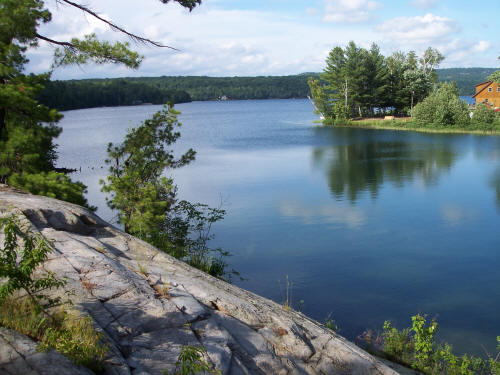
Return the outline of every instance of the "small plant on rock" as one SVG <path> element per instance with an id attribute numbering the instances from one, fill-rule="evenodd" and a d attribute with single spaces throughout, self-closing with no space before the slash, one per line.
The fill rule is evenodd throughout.
<path id="1" fill-rule="evenodd" d="M 203 347 L 198 347 L 190 345 L 185 345 L 187 346 L 183 346 L 179 355 L 176 364 L 176 368 L 172 375 L 192 375 L 201 374 L 222 375 L 221 371 L 213 368 L 213 366 L 209 363 L 205 357 L 207 356 L 207 350 Z"/>
<path id="2" fill-rule="evenodd" d="M 329 329 L 335 332 L 338 332 L 339 328 L 339 327 L 334 319 L 332 319 L 332 313 L 329 313 L 325 320 L 324 326 Z"/>
<path id="3" fill-rule="evenodd" d="M 4 218 L 0 218 L 0 231 L 3 231 L 4 237 L 3 244 L 0 250 L 0 279 L 6 279 L 0 286 L 0 305 L 9 296 L 16 292 L 24 293 L 29 298 L 44 312 L 48 315 L 47 310 L 61 304 L 61 298 L 50 298 L 45 292 L 51 289 L 56 289 L 65 285 L 67 281 L 57 279 L 53 272 L 47 272 L 40 274 L 35 278 L 35 273 L 37 269 L 47 258 L 52 249 L 49 242 L 45 238 L 39 234 L 32 234 L 27 230 L 23 230 L 20 222 L 15 215 Z"/>

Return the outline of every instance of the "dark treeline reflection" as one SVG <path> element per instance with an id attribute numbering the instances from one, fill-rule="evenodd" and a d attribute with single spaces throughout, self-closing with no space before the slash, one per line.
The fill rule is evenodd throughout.
<path id="1" fill-rule="evenodd" d="M 494 173 L 491 180 L 491 184 L 494 189 L 495 189 L 496 193 L 496 200 L 499 210 L 500 208 L 500 167 L 498 167 Z"/>
<path id="2" fill-rule="evenodd" d="M 407 182 L 417 179 L 426 186 L 435 184 L 443 171 L 448 171 L 456 160 L 456 154 L 450 144 L 407 142 L 396 140 L 378 139 L 374 137 L 370 139 L 343 139 L 343 144 L 325 147 L 316 147 L 313 151 L 313 162 L 315 167 L 323 169 L 326 173 L 330 190 L 337 198 L 344 196 L 354 203 L 362 192 L 369 191 L 372 197 L 376 198 L 379 190 L 385 182 L 391 182 L 394 186 L 401 187 Z"/>

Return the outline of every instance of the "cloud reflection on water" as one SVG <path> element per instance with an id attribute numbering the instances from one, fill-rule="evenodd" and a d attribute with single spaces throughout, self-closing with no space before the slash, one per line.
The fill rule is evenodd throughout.
<path id="1" fill-rule="evenodd" d="M 304 224 L 311 225 L 323 223 L 334 224 L 342 224 L 346 225 L 350 228 L 358 228 L 365 224 L 366 216 L 364 211 L 358 208 L 351 206 L 324 205 L 318 206 L 305 206 L 299 202 L 291 201 L 288 201 L 279 203 L 279 210 L 281 215 L 300 219 Z"/>

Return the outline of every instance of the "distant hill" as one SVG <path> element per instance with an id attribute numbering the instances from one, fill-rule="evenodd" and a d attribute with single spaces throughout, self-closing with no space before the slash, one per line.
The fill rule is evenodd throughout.
<path id="1" fill-rule="evenodd" d="M 472 95 L 475 93 L 474 89 L 475 85 L 482 82 L 486 80 L 486 78 L 498 69 L 492 68 L 482 68 L 478 67 L 476 68 L 457 68 L 437 69 L 436 72 L 438 76 L 439 81 L 454 81 L 457 83 L 460 95 Z"/>
<path id="2" fill-rule="evenodd" d="M 143 103 L 161 104 L 169 101 L 178 102 L 216 100 L 224 97 L 235 100 L 256 99 L 306 98 L 309 93 L 307 78 L 311 76 L 318 77 L 320 73 L 303 73 L 298 75 L 280 76 L 234 77 L 180 76 L 173 76 L 106 79 L 96 79 L 61 81 L 54 81 L 49 84 L 39 98 L 42 103 L 60 110 L 106 106 L 129 105 Z M 440 81 L 456 81 L 461 95 L 473 95 L 475 84 L 482 82 L 497 69 L 491 68 L 451 68 L 436 70 Z"/>

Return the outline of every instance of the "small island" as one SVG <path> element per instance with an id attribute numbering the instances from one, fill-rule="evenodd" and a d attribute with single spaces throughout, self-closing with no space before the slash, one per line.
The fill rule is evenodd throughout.
<path id="1" fill-rule="evenodd" d="M 316 110 L 325 125 L 364 127 L 378 129 L 409 130 L 429 132 L 500 134 L 500 90 L 499 85 L 500 71 L 496 71 L 483 82 L 475 85 L 475 105 L 470 105 L 459 97 L 459 92 L 455 82 L 437 82 L 436 69 L 445 57 L 437 50 L 430 47 L 419 57 L 412 51 L 405 53 L 398 51 L 387 57 L 382 55 L 378 46 L 374 43 L 369 50 L 359 47 L 352 41 L 344 48 L 336 47 L 329 53 L 324 70 L 319 79 L 310 77 L 308 81 Z"/>

